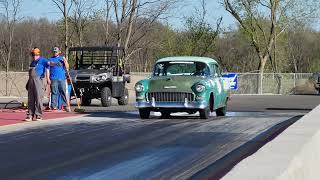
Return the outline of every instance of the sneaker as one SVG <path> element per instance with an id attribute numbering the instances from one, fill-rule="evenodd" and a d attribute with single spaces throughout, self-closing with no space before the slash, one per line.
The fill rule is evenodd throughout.
<path id="1" fill-rule="evenodd" d="M 57 112 L 60 111 L 56 108 L 52 108 L 52 112 Z"/>
<path id="2" fill-rule="evenodd" d="M 65 107 L 62 109 L 66 112 L 70 112 L 70 108 L 66 107 Z"/>
<path id="3" fill-rule="evenodd" d="M 36 121 L 42 121 L 43 120 L 41 116 L 37 116 L 36 119 Z"/>
<path id="4" fill-rule="evenodd" d="M 31 122 L 32 121 L 32 117 L 31 116 L 27 116 L 23 121 Z"/>

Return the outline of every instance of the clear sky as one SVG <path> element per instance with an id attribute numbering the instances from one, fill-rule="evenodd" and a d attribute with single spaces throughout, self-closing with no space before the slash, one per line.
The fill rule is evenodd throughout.
<path id="1" fill-rule="evenodd" d="M 21 13 L 23 17 L 30 17 L 37 18 L 46 17 L 50 20 L 57 20 L 62 16 L 58 9 L 51 0 L 23 0 L 23 4 L 22 6 Z M 184 17 L 187 17 L 194 13 L 196 8 L 200 9 L 200 0 L 180 0 L 179 7 L 172 12 L 171 11 L 172 17 L 168 19 L 170 24 L 175 28 L 179 29 L 183 27 L 184 21 Z M 208 22 L 214 25 L 220 16 L 224 17 L 222 22 L 224 27 L 234 26 L 235 22 L 233 18 L 222 8 L 221 0 L 206 0 L 207 4 L 207 9 L 208 13 L 207 18 Z M 97 0 L 103 4 L 104 0 Z"/>

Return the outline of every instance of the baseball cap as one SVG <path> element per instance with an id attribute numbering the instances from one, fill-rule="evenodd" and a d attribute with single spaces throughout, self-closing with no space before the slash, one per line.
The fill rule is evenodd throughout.
<path id="1" fill-rule="evenodd" d="M 31 49 L 31 54 L 34 55 L 40 55 L 41 52 L 39 48 L 35 47 Z"/>
<path id="2" fill-rule="evenodd" d="M 54 47 L 53 50 L 53 52 L 59 52 L 61 50 L 57 47 Z"/>

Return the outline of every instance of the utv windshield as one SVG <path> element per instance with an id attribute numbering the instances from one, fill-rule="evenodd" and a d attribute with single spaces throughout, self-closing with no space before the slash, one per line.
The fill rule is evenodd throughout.
<path id="1" fill-rule="evenodd" d="M 199 62 L 185 61 L 187 62 L 177 61 L 168 61 L 164 62 L 160 62 L 155 65 L 154 69 L 153 76 L 177 76 L 181 75 L 188 76 L 208 76 L 210 73 L 209 68 L 205 63 Z"/>

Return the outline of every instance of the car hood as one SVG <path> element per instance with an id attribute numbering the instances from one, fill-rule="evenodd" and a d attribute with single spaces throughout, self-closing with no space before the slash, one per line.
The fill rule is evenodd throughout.
<path id="1" fill-rule="evenodd" d="M 190 92 L 192 91 L 191 87 L 196 83 L 202 81 L 200 80 L 206 79 L 205 77 L 197 76 L 169 76 L 163 77 L 153 77 L 149 79 L 149 91 L 152 92 Z"/>

